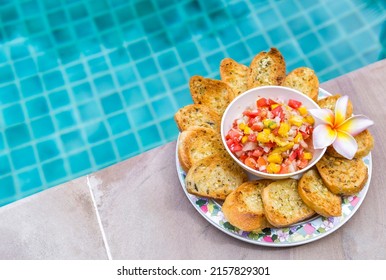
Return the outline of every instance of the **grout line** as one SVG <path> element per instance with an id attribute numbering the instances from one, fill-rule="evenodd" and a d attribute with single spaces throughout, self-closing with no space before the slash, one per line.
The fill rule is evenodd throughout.
<path id="1" fill-rule="evenodd" d="M 102 223 L 97 206 L 94 196 L 89 178 L 89 175 L 86 176 L 87 180 L 87 185 L 88 185 L 91 197 L 94 207 L 96 215 L 96 216 L 101 233 L 103 241 L 105 246 L 106 254 L 107 254 L 108 260 L 112 260 L 112 258 L 109 246 L 107 242 L 106 236 L 104 230 Z"/>

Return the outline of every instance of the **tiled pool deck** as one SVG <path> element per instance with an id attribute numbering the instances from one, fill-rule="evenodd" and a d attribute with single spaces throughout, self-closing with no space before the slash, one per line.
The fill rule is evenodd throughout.
<path id="1" fill-rule="evenodd" d="M 178 133 L 172 117 L 177 109 L 191 102 L 188 87 L 189 77 L 197 74 L 218 79 L 219 62 L 226 56 L 248 65 L 255 54 L 272 46 L 278 47 L 286 58 L 288 71 L 303 65 L 314 68 L 322 82 L 386 57 L 386 1 L 287 1 L 216 1 L 212 0 L 150 1 L 103 0 L 91 1 L 64 0 L 60 1 L 42 0 L 12 1 L 0 0 L 0 206 L 58 184 L 113 164 L 175 139 Z"/>

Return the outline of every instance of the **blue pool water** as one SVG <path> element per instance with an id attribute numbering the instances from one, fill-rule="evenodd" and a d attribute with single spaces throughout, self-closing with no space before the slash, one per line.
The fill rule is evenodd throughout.
<path id="1" fill-rule="evenodd" d="M 75 0 L 0 0 L 0 206 L 58 184 L 113 164 L 175 139 L 178 133 L 172 117 L 177 109 L 192 102 L 189 94 L 188 83 L 190 77 L 195 74 L 219 79 L 219 63 L 225 57 L 230 57 L 247 65 L 256 53 L 275 45 L 284 55 L 289 71 L 299 66 L 306 66 L 314 68 L 322 82 L 369 64 L 385 57 L 386 33 L 386 1 L 333 0 L 329 1 L 289 1 L 147 0 L 138 1 L 116 0 L 79 1 Z"/>

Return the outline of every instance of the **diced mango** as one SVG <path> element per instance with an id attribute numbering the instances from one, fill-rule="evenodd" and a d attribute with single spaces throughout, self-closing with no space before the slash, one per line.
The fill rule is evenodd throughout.
<path id="1" fill-rule="evenodd" d="M 277 123 L 274 121 L 269 119 L 265 119 L 263 122 L 263 123 L 266 128 L 275 129 L 277 127 Z"/>
<path id="2" fill-rule="evenodd" d="M 303 154 L 303 158 L 309 160 L 313 159 L 312 158 L 312 153 L 308 152 L 304 152 Z"/>
<path id="3" fill-rule="evenodd" d="M 314 122 L 314 118 L 310 115 L 309 115 L 304 118 L 305 122 L 309 123 L 309 124 L 313 125 L 315 121 Z"/>
<path id="4" fill-rule="evenodd" d="M 298 143 L 303 140 L 302 134 L 299 132 L 298 132 L 294 139 L 294 142 L 297 143 Z"/>
<path id="5" fill-rule="evenodd" d="M 307 113 L 307 109 L 303 106 L 302 106 L 298 108 L 299 113 L 303 116 L 305 116 Z"/>
<path id="6" fill-rule="evenodd" d="M 272 132 L 271 131 L 269 128 L 265 128 L 264 130 L 263 128 L 263 133 L 267 135 L 268 135 Z"/>
<path id="7" fill-rule="evenodd" d="M 269 136 L 270 135 L 263 132 L 261 132 L 257 134 L 257 141 L 261 142 L 262 143 L 268 143 L 270 141 Z"/>
<path id="8" fill-rule="evenodd" d="M 293 125 L 300 127 L 303 123 L 303 117 L 296 115 L 292 116 L 291 116 L 289 120 L 290 124 Z"/>
<path id="9" fill-rule="evenodd" d="M 272 104 L 271 106 L 271 110 L 273 110 L 279 106 L 281 105 L 279 104 Z"/>
<path id="10" fill-rule="evenodd" d="M 253 130 L 249 127 L 247 126 L 246 125 L 244 129 L 243 129 L 245 134 L 250 134 L 252 131 Z"/>
<path id="11" fill-rule="evenodd" d="M 239 127 L 240 130 L 244 130 L 244 129 L 246 126 L 246 124 L 244 123 L 240 123 L 238 127 Z"/>
<path id="12" fill-rule="evenodd" d="M 248 139 L 248 136 L 243 136 L 241 140 L 242 144 L 246 143 Z"/>
<path id="13" fill-rule="evenodd" d="M 277 153 L 281 154 L 281 153 L 286 151 L 290 149 L 294 146 L 294 143 L 292 142 L 291 141 L 288 145 L 280 147 L 276 147 L 271 153 Z"/>
<path id="14" fill-rule="evenodd" d="M 269 163 L 267 166 L 267 172 L 270 173 L 279 173 L 280 169 L 280 164 L 273 163 Z"/>
<path id="15" fill-rule="evenodd" d="M 272 163 L 276 163 L 281 164 L 283 160 L 282 156 L 278 153 L 273 153 L 269 155 L 267 159 L 268 161 L 268 162 Z"/>
<path id="16" fill-rule="evenodd" d="M 284 146 L 288 145 L 289 142 L 287 141 L 283 141 L 278 137 L 273 137 L 273 142 L 274 142 L 279 146 L 281 147 Z"/>
<path id="17" fill-rule="evenodd" d="M 290 125 L 289 124 L 285 122 L 286 123 L 282 123 L 279 128 L 278 133 L 281 137 L 287 137 L 287 135 L 290 129 Z"/>

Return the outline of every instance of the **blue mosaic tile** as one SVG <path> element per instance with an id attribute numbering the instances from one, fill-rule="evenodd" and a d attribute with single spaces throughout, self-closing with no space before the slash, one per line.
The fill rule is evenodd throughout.
<path id="1" fill-rule="evenodd" d="M 142 126 L 148 123 L 152 122 L 153 119 L 150 108 L 148 105 L 146 105 L 130 110 L 129 115 L 130 115 L 133 122 L 136 127 Z"/>
<path id="2" fill-rule="evenodd" d="M 64 80 L 62 75 L 60 71 L 55 71 L 53 72 L 48 73 L 44 75 L 43 76 L 43 80 L 46 90 L 51 90 L 62 86 L 63 84 L 64 86 Z"/>
<path id="3" fill-rule="evenodd" d="M 109 135 L 108 134 L 105 124 L 101 122 L 102 123 L 89 124 L 91 125 L 86 126 L 84 130 L 86 134 L 87 138 L 87 142 L 92 144 L 95 143 L 102 141 L 108 138 Z"/>
<path id="4" fill-rule="evenodd" d="M 84 143 L 85 143 L 81 134 L 80 131 L 76 130 L 61 135 L 60 137 L 62 145 L 63 145 L 64 149 L 66 152 L 70 152 L 78 149 L 84 145 Z"/>
<path id="5" fill-rule="evenodd" d="M 105 75 L 105 76 L 95 79 L 94 82 L 96 88 L 98 93 L 103 94 L 107 93 L 115 89 L 115 86 L 112 78 L 111 75 Z"/>
<path id="6" fill-rule="evenodd" d="M 138 135 L 140 136 L 142 146 L 148 149 L 158 146 L 161 142 L 161 136 L 156 125 L 151 125 L 151 126 L 144 128 L 138 131 Z"/>
<path id="7" fill-rule="evenodd" d="M 112 65 L 112 66 L 116 66 L 129 63 L 130 59 L 126 49 L 123 48 L 119 48 L 109 54 L 109 58 Z"/>
<path id="8" fill-rule="evenodd" d="M 29 51 L 27 47 L 24 44 L 20 43 L 19 44 L 15 44 L 11 46 L 10 51 L 10 56 L 12 60 L 16 60 L 24 58 L 28 56 L 29 56 Z"/>
<path id="9" fill-rule="evenodd" d="M 45 53 L 42 55 L 37 57 L 37 61 L 38 69 L 40 72 L 45 72 L 58 66 L 58 60 L 56 55 L 57 54 L 52 51 L 48 51 L 50 52 Z"/>
<path id="10" fill-rule="evenodd" d="M 93 59 L 92 59 L 88 61 L 89 69 L 90 67 L 91 72 L 95 74 L 95 73 L 102 72 L 108 69 L 108 66 L 104 58 L 105 57 L 98 57 Z"/>
<path id="11" fill-rule="evenodd" d="M 164 83 L 161 78 L 157 77 L 151 79 L 146 82 L 145 83 L 146 90 L 147 94 L 150 98 L 158 96 L 161 92 L 161 94 L 165 92 L 166 90 Z M 134 104 L 138 102 L 136 102 L 132 102 L 128 104 Z M 132 96 L 132 98 L 137 98 L 139 97 Z M 145 94 L 137 92 L 138 93 L 141 95 Z M 132 93 L 133 96 L 136 93 Z"/>
<path id="12" fill-rule="evenodd" d="M 0 176 L 4 176 L 2 175 L 9 173 L 11 171 L 11 167 L 10 162 L 7 156 L 6 155 L 2 155 L 1 157 L 0 155 Z"/>
<path id="13" fill-rule="evenodd" d="M 115 160 L 115 154 L 111 143 L 110 142 L 106 142 L 101 144 L 100 144 L 91 148 L 92 154 L 95 161 L 97 165 L 103 165 L 109 163 L 110 163 Z"/>
<path id="14" fill-rule="evenodd" d="M 167 141 L 172 141 L 176 139 L 177 138 L 176 135 L 178 135 L 178 131 L 179 132 L 174 119 L 173 117 L 170 118 L 165 120 L 161 122 L 160 123 L 161 126 L 163 130 L 163 134 L 164 134 Z"/>
<path id="15" fill-rule="evenodd" d="M 3 110 L 3 118 L 7 126 L 10 126 L 24 122 L 25 118 L 23 111 L 23 110 L 20 104 L 15 104 L 15 105 L 8 107 Z"/>
<path id="16" fill-rule="evenodd" d="M 129 156 L 134 155 L 139 148 L 139 146 L 136 139 L 134 134 L 129 134 L 124 136 L 120 137 L 115 140 L 115 144 L 117 147 L 120 157 L 125 158 Z"/>
<path id="17" fill-rule="evenodd" d="M 73 110 L 69 109 L 71 110 L 63 111 L 55 115 L 55 117 L 56 123 L 59 129 L 63 129 L 71 127 L 75 125 L 76 125 L 75 117 L 74 114 Z"/>
<path id="18" fill-rule="evenodd" d="M 116 135 L 122 132 L 129 130 L 131 127 L 128 119 L 126 113 L 121 113 L 119 114 L 108 118 L 108 122 L 112 133 L 115 135 Z"/>
<path id="19" fill-rule="evenodd" d="M 136 76 L 135 71 L 132 67 L 126 67 L 114 73 L 118 81 L 119 85 L 124 86 L 132 83 L 136 81 L 137 80 Z"/>
<path id="20" fill-rule="evenodd" d="M 180 59 L 184 62 L 188 62 L 196 58 L 199 54 L 199 53 L 195 44 L 191 42 L 186 42 L 186 43 L 178 45 L 177 49 Z"/>
<path id="21" fill-rule="evenodd" d="M 9 65 L 5 65 L 0 67 L 0 83 L 4 83 L 12 81 L 14 79 L 14 75 L 12 69 Z"/>
<path id="22" fill-rule="evenodd" d="M 86 171 L 89 171 L 92 166 L 90 160 L 88 153 L 85 151 L 78 153 L 70 156 L 68 159 L 71 170 L 71 172 L 75 174 L 80 173 L 82 173 Z"/>
<path id="23" fill-rule="evenodd" d="M 0 205 L 3 205 L 2 201 L 8 199 L 6 198 L 13 197 L 16 193 L 16 191 L 14 186 L 13 177 L 11 176 L 6 176 L 8 177 L 0 178 L 0 195 L 1 199 L 0 201 Z"/>
<path id="24" fill-rule="evenodd" d="M 84 68 L 82 64 L 78 64 L 67 68 L 66 71 L 67 76 L 70 82 L 75 82 L 86 78 L 86 74 Z"/>
<path id="25" fill-rule="evenodd" d="M 41 138 L 47 136 L 55 132 L 54 126 L 52 122 L 52 120 L 50 116 L 44 116 L 46 117 L 39 118 L 32 121 L 31 122 L 31 127 L 33 134 L 34 137 L 37 138 Z"/>
<path id="26" fill-rule="evenodd" d="M 60 153 L 59 149 L 55 140 L 51 139 L 43 142 L 38 143 L 36 146 L 40 162 L 41 161 L 45 161 L 55 157 L 59 155 Z"/>
<path id="27" fill-rule="evenodd" d="M 11 153 L 12 164 L 15 170 L 17 170 L 28 166 L 33 165 L 37 162 L 35 157 L 33 148 L 31 146 L 27 146 L 19 149 L 14 149 Z"/>
<path id="28" fill-rule="evenodd" d="M 90 121 L 101 116 L 101 111 L 96 101 L 92 101 L 85 104 L 79 106 L 78 109 L 80 116 L 82 121 Z"/>
<path id="29" fill-rule="evenodd" d="M 27 98 L 32 96 L 37 95 L 43 92 L 43 88 L 41 80 L 39 77 L 39 76 L 36 75 L 22 80 L 20 82 L 21 91 L 23 95 L 23 97 Z"/>
<path id="30" fill-rule="evenodd" d="M 45 180 L 48 182 L 54 182 L 66 177 L 67 173 L 64 166 L 64 160 L 62 159 L 58 159 L 56 160 L 42 164 L 42 168 Z"/>
<path id="31" fill-rule="evenodd" d="M 37 73 L 37 69 L 35 64 L 32 58 L 25 58 L 27 59 L 20 60 L 14 63 L 14 66 L 16 74 L 20 79 L 26 77 L 30 76 Z"/>
<path id="32" fill-rule="evenodd" d="M 73 6 L 68 9 L 68 14 L 69 12 L 70 18 L 74 21 L 79 20 L 87 17 L 88 15 L 88 13 L 86 7 L 81 3 L 80 3 L 75 6 Z"/>
<path id="33" fill-rule="evenodd" d="M 13 148 L 29 142 L 31 140 L 31 136 L 27 126 L 26 124 L 18 124 L 20 125 L 13 126 L 6 129 L 5 130 L 5 134 L 8 146 L 8 147 Z"/>
<path id="34" fill-rule="evenodd" d="M 173 51 L 170 51 L 163 53 L 159 56 L 158 57 L 158 62 L 162 70 L 166 70 L 174 67 L 178 65 L 179 63 L 176 55 Z"/>
<path id="35" fill-rule="evenodd" d="M 165 97 L 152 102 L 152 106 L 154 110 L 156 117 L 162 119 L 169 116 L 174 115 L 174 112 L 178 109 L 176 108 L 175 108 L 171 99 L 167 96 Z"/>
<path id="36" fill-rule="evenodd" d="M 37 97 L 37 98 L 27 101 L 26 104 L 27 111 L 30 118 L 33 118 L 41 116 L 48 114 L 49 110 L 48 104 L 46 98 L 44 97 Z"/>
<path id="37" fill-rule="evenodd" d="M 42 180 L 41 181 L 39 170 L 36 168 L 30 170 L 22 172 L 17 175 L 17 182 L 21 187 L 21 192 L 25 192 L 37 189 L 43 185 Z"/>
<path id="38" fill-rule="evenodd" d="M 119 94 L 117 93 L 115 93 L 108 96 L 102 98 L 101 101 L 102 106 L 103 110 L 106 115 L 114 112 L 119 111 L 123 108 L 122 102 Z"/>
<path id="39" fill-rule="evenodd" d="M 134 85 L 127 89 L 122 92 L 122 95 L 125 101 L 127 107 L 128 105 L 129 107 L 136 104 L 140 104 L 144 102 L 145 100 L 144 94 L 143 94 L 141 89 L 138 85 Z M 158 84 L 157 82 L 156 86 L 154 86 L 152 83 L 151 88 L 151 90 L 149 90 L 150 93 L 152 89 L 153 90 L 154 90 L 154 87 L 158 88 L 159 87 L 163 87 L 162 83 L 163 82 L 157 79 Z"/>
<path id="40" fill-rule="evenodd" d="M 52 92 L 49 96 L 49 98 L 50 106 L 54 109 L 58 109 L 56 108 L 64 107 L 70 104 L 70 101 L 68 93 L 64 90 L 61 90 L 59 91 Z"/>
<path id="41" fill-rule="evenodd" d="M 65 0 L 61 1 L 43 0 L 2 0 L 0 12 L 0 111 L 2 128 L 0 132 L 0 193 L 0 206 L 73 178 L 86 174 L 176 139 L 179 132 L 172 117 L 178 108 L 192 103 L 188 84 L 191 76 L 196 75 L 219 79 L 219 63 L 225 57 L 230 57 L 247 66 L 258 52 L 276 45 L 285 57 L 288 71 L 300 66 L 312 67 L 322 82 L 386 57 L 385 44 L 385 6 L 382 1 L 306 1 L 284 0 L 280 1 L 154 0 L 133 1 L 117 0 Z M 14 164 L 15 154 L 32 149 L 34 157 Z"/>

